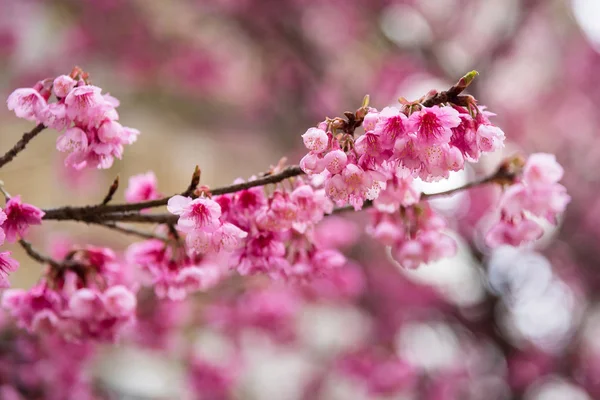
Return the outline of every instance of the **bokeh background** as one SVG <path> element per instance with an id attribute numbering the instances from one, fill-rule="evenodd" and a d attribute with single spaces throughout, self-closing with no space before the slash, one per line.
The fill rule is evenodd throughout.
<path id="1" fill-rule="evenodd" d="M 202 183 L 214 186 L 267 170 L 284 155 L 294 165 L 304 153 L 298 136 L 321 120 L 356 109 L 367 92 L 377 109 L 394 103 L 399 96 L 414 100 L 433 88 L 443 90 L 472 68 L 481 72 L 468 91 L 498 115 L 494 121 L 508 134 L 506 149 L 427 191 L 452 187 L 493 169 L 503 157 L 517 152 L 552 152 L 566 169 L 564 183 L 573 199 L 557 230 L 551 230 L 534 248 L 488 250 L 482 244 L 481 233 L 496 192 L 488 188 L 435 202 L 449 216 L 461 247 L 458 256 L 408 273 L 390 262 L 384 249 L 363 240 L 347 252 L 360 264 L 361 288 L 354 297 L 303 304 L 291 316 L 298 340 L 282 343 L 254 334 L 245 346 L 246 365 L 229 398 L 268 399 L 575 399 L 600 399 L 600 163 L 600 2 L 596 0 L 255 0 L 0 0 L 0 97 L 6 98 L 14 88 L 31 86 L 38 80 L 68 72 L 77 64 L 90 73 L 93 82 L 121 100 L 120 121 L 143 132 L 138 140 L 110 170 L 74 172 L 64 168 L 62 155 L 55 150 L 56 132 L 46 131 L 0 173 L 9 191 L 40 207 L 97 203 L 118 173 L 123 187 L 116 197 L 120 201 L 129 176 L 154 170 L 163 194 L 176 193 L 186 186 L 196 164 L 202 168 Z M 89 380 L 111 392 L 114 398 L 173 399 L 185 397 L 185 371 L 175 355 L 130 344 L 103 348 L 89 365 Z M 366 393 L 353 379 L 325 374 L 330 361 L 357 345 L 391 349 L 411 366 L 412 381 L 399 393 L 380 395 Z M 33 232 L 32 241 L 47 250 L 61 241 L 104 244 L 123 250 L 132 239 L 100 228 L 68 222 L 47 224 Z M 228 352 L 223 336 L 196 321 L 187 325 L 185 351 L 197 351 L 216 361 Z M 8 149 L 31 126 L 0 108 L 0 149 Z M 23 266 L 11 277 L 15 287 L 31 287 L 41 269 L 14 248 Z M 360 223 L 368 216 L 353 217 Z"/>

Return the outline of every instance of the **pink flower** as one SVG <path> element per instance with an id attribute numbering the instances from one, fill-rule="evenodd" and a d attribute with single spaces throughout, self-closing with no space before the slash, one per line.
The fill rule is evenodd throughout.
<path id="1" fill-rule="evenodd" d="M 513 246 L 519 246 L 524 243 L 532 242 L 540 238 L 543 234 L 543 229 L 535 222 L 529 219 L 524 219 L 518 222 L 506 221 L 501 220 L 492 227 L 486 235 L 485 239 L 487 245 L 493 248 L 505 244 Z"/>
<path id="2" fill-rule="evenodd" d="M 482 152 L 492 152 L 500 148 L 504 147 L 505 134 L 501 129 L 495 126 L 491 125 L 479 125 L 476 132 L 477 140 L 477 144 L 479 148 Z"/>
<path id="3" fill-rule="evenodd" d="M 212 240 L 213 245 L 217 252 L 222 251 L 231 252 L 239 248 L 242 244 L 244 239 L 248 236 L 247 232 L 243 231 L 238 227 L 230 223 L 225 223 L 220 227 L 213 233 Z"/>
<path id="4" fill-rule="evenodd" d="M 169 199 L 167 208 L 172 213 L 180 216 L 178 223 L 178 229 L 184 232 L 189 232 L 193 230 L 201 230 L 207 232 L 212 232 L 222 225 L 219 220 L 221 213 L 221 209 L 218 203 L 210 199 L 201 197 L 194 200 L 180 195 L 176 195 Z"/>
<path id="5" fill-rule="evenodd" d="M 386 149 L 393 149 L 395 143 L 397 139 L 404 136 L 407 131 L 407 127 L 408 117 L 396 107 L 386 107 L 379 113 L 379 120 L 374 130 L 381 138 L 381 144 Z M 370 130 L 365 127 L 365 130 Z"/>
<path id="6" fill-rule="evenodd" d="M 564 171 L 561 165 L 556 161 L 556 157 L 554 155 L 545 153 L 536 153 L 529 156 L 524 167 L 523 174 L 523 179 L 526 184 L 534 186 L 541 185 L 547 185 L 556 183 L 562 179 Z"/>
<path id="7" fill-rule="evenodd" d="M 185 254 L 175 257 L 173 250 L 160 240 L 149 240 L 133 244 L 127 249 L 126 256 L 128 262 L 138 268 L 145 274 L 146 284 L 153 284 L 156 295 L 160 298 L 168 298 L 172 300 L 181 300 L 191 293 L 209 289 L 218 283 L 224 276 L 220 266 L 196 256 L 189 256 Z M 186 236 L 186 243 L 190 236 L 197 234 L 209 234 L 201 231 L 193 231 Z"/>
<path id="8" fill-rule="evenodd" d="M 0 252 L 0 288 L 7 288 L 10 286 L 7 279 L 8 273 L 16 271 L 19 266 L 19 262 L 11 257 L 11 252 Z"/>
<path id="9" fill-rule="evenodd" d="M 365 131 L 374 131 L 378 122 L 380 118 L 380 114 L 376 109 L 372 108 L 371 108 L 367 114 L 365 116 L 363 120 L 363 124 L 362 125 Z M 385 109 L 385 107 L 383 111 L 382 109 L 382 114 Z"/>
<path id="10" fill-rule="evenodd" d="M 118 285 L 109 288 L 103 293 L 105 310 L 109 313 L 108 314 L 118 318 L 129 317 L 135 313 L 137 302 L 135 295 L 128 289 L 124 286 Z"/>
<path id="11" fill-rule="evenodd" d="M 65 99 L 65 103 L 67 107 L 67 114 L 70 119 L 80 121 L 87 121 L 91 118 L 95 118 L 97 110 L 105 101 L 101 94 L 101 89 L 98 87 L 90 85 L 84 85 L 76 87 L 68 93 Z"/>
<path id="12" fill-rule="evenodd" d="M 372 213 L 374 217 L 374 222 L 366 231 L 385 245 L 391 246 L 391 255 L 401 266 L 411 269 L 418 268 L 421 264 L 431 262 L 454 255 L 456 251 L 456 242 L 442 231 L 446 228 L 446 221 L 426 204 L 420 204 L 403 210 L 402 215 L 396 212 L 388 214 L 376 210 Z"/>
<path id="13" fill-rule="evenodd" d="M 218 267 L 210 265 L 202 266 L 186 266 L 167 278 L 167 274 L 155 282 L 155 292 L 159 298 L 167 298 L 171 300 L 178 301 L 182 300 L 189 294 L 200 291 L 205 291 L 213 287 L 221 280 L 222 276 Z"/>
<path id="14" fill-rule="evenodd" d="M 381 191 L 379 195 L 374 201 L 375 207 L 380 211 L 391 213 L 398 210 L 402 206 L 411 206 L 419 201 L 421 193 L 413 187 L 413 183 L 414 179 L 410 171 L 406 168 L 391 164 L 384 166 L 387 170 L 387 180 L 385 188 Z"/>
<path id="15" fill-rule="evenodd" d="M 67 128 L 71 123 L 71 121 L 66 114 L 66 106 L 62 103 L 50 103 L 41 113 L 40 118 L 44 124 L 48 127 L 56 130 L 61 131 Z"/>
<path id="16" fill-rule="evenodd" d="M 249 236 L 244 247 L 237 252 L 236 256 L 232 261 L 232 266 L 237 269 L 240 275 L 248 275 L 262 273 L 266 273 L 274 277 L 280 277 L 283 270 L 288 269 L 289 262 L 285 259 L 286 249 L 285 245 L 277 233 L 266 231 Z"/>
<path id="17" fill-rule="evenodd" d="M 326 167 L 326 162 L 324 158 L 320 158 L 317 154 L 310 152 L 301 159 L 299 164 L 302 170 L 309 175 L 316 174 L 323 172 Z"/>
<path id="18" fill-rule="evenodd" d="M 108 119 L 101 123 L 98 129 L 98 138 L 100 142 L 107 143 L 113 143 L 122 144 L 121 138 L 124 134 L 122 125 L 116 121 Z"/>
<path id="19" fill-rule="evenodd" d="M 22 238 L 26 235 L 30 225 L 40 225 L 43 217 L 45 213 L 36 207 L 22 202 L 20 196 L 15 196 L 8 200 L 4 211 L 6 215 L 6 220 L 3 222 L 2 227 L 6 235 L 6 239 L 13 244 L 17 239 L 17 235 Z"/>
<path id="20" fill-rule="evenodd" d="M 570 199 L 565 187 L 557 183 L 563 176 L 563 169 L 556 161 L 554 156 L 542 153 L 536 153 L 529 157 L 524 167 L 522 179 L 507 189 L 502 195 L 499 206 L 501 214 L 501 220 L 494 225 L 485 237 L 489 246 L 494 247 L 504 243 L 515 246 L 539 239 L 543 233 L 542 228 L 535 222 L 529 219 L 528 214 L 547 219 L 551 223 L 556 223 L 557 216 L 564 211 Z"/>
<path id="21" fill-rule="evenodd" d="M 17 117 L 32 121 L 39 121 L 43 120 L 43 114 L 47 106 L 46 100 L 42 97 L 38 91 L 32 88 L 20 88 L 22 89 L 17 89 L 10 94 L 7 100 L 7 105 L 9 110 L 14 111 Z"/>
<path id="22" fill-rule="evenodd" d="M 68 129 L 67 129 L 65 133 L 57 138 L 56 146 L 58 151 L 65 152 L 84 152 L 88 147 L 88 139 L 86 133 L 81 129 L 77 127 L 73 127 Z"/>
<path id="23" fill-rule="evenodd" d="M 341 172 L 347 164 L 348 160 L 346 153 L 340 150 L 335 150 L 326 154 L 324 158 L 324 164 L 326 169 L 332 174 L 337 174 Z M 310 172 L 313 173 L 314 169 Z"/>
<path id="24" fill-rule="evenodd" d="M 155 175 L 151 170 L 145 174 L 141 174 L 130 177 L 128 186 L 125 192 L 125 200 L 131 203 L 144 201 L 157 199 L 161 197 L 161 195 L 158 191 L 157 186 L 157 179 Z"/>
<path id="25" fill-rule="evenodd" d="M 429 108 L 426 107 L 421 110 L 410 115 L 407 122 L 407 131 L 417 133 L 417 139 L 420 143 L 428 145 L 438 145 L 448 143 L 452 135 L 452 128 L 456 128 L 461 122 L 458 111 L 450 107 L 444 107 L 434 106 Z"/>
<path id="26" fill-rule="evenodd" d="M 53 84 L 53 90 L 55 94 L 58 98 L 62 98 L 67 96 L 70 91 L 75 87 L 77 83 L 74 79 L 69 76 L 65 75 L 61 75 L 54 79 Z"/>
<path id="27" fill-rule="evenodd" d="M 316 128 L 309 128 L 306 133 L 302 135 L 303 140 L 306 147 L 308 149 L 312 152 L 319 153 L 325 151 L 327 148 L 329 139 L 327 134 L 324 130 Z"/>

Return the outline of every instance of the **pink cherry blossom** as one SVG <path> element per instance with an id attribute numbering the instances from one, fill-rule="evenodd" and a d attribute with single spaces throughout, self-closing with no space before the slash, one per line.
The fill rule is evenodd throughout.
<path id="1" fill-rule="evenodd" d="M 54 79 L 53 84 L 53 89 L 54 93 L 57 97 L 62 98 L 66 97 L 72 89 L 76 86 L 77 82 L 69 76 L 65 75 L 61 75 Z"/>
<path id="2" fill-rule="evenodd" d="M 566 188 L 557 182 L 562 178 L 563 170 L 552 155 L 541 153 L 531 154 L 526 162 L 523 171 L 523 176 L 502 194 L 499 204 L 501 219 L 490 230 L 486 236 L 486 242 L 492 248 L 504 243 L 515 246 L 533 241 L 542 236 L 543 230 L 536 222 L 530 219 L 531 215 L 543 218 L 556 225 L 557 216 L 564 211 L 571 198 L 567 193 Z"/>
<path id="3" fill-rule="evenodd" d="M 340 150 L 335 150 L 330 152 L 324 157 L 323 161 L 326 169 L 332 174 L 337 174 L 341 172 L 347 164 L 348 160 L 346 153 Z M 314 173 L 314 167 L 311 172 Z"/>
<path id="4" fill-rule="evenodd" d="M 41 225 L 42 217 L 46 214 L 35 206 L 21 202 L 20 196 L 14 196 L 8 200 L 4 212 L 6 215 L 6 219 L 2 224 L 2 228 L 6 235 L 6 239 L 13 244 L 17 239 L 17 237 L 24 238 L 28 231 L 30 225 Z"/>
<path id="5" fill-rule="evenodd" d="M 72 120 L 85 121 L 96 118 L 97 109 L 102 106 L 105 101 L 101 94 L 101 89 L 98 87 L 90 85 L 84 85 L 73 88 L 68 94 L 65 99 L 65 103 L 67 107 L 67 114 Z"/>
<path id="6" fill-rule="evenodd" d="M 316 128 L 309 128 L 306 133 L 302 135 L 303 140 L 306 147 L 308 149 L 312 152 L 319 153 L 324 151 L 327 149 L 329 140 L 327 134 L 324 130 Z"/>
<path id="7" fill-rule="evenodd" d="M 201 197 L 194 200 L 189 197 L 185 197 L 180 195 L 176 195 L 169 199 L 167 208 L 172 213 L 180 216 L 177 227 L 184 232 L 189 232 L 193 230 L 201 230 L 207 232 L 212 232 L 220 226 L 219 218 L 221 215 L 221 209 L 218 203 L 210 199 Z"/>
<path id="8" fill-rule="evenodd" d="M 13 272 L 17 270 L 19 266 L 19 262 L 11 257 L 11 252 L 0 252 L 0 288 L 7 288 L 10 286 L 7 278 L 9 272 Z"/>
<path id="9" fill-rule="evenodd" d="M 238 227 L 230 223 L 223 223 L 213 234 L 211 239 L 216 252 L 224 251 L 227 252 L 231 252 L 239 248 L 243 244 L 242 240 L 248 236 L 248 233 L 242 230 Z"/>
<path id="10" fill-rule="evenodd" d="M 426 107 L 421 110 L 410 115 L 406 124 L 407 131 L 412 132 L 416 132 L 418 142 L 427 145 L 439 145 L 448 143 L 452 135 L 452 128 L 456 128 L 461 122 L 458 111 L 450 107 L 444 107 L 434 106 L 428 108 Z"/>
<path id="11" fill-rule="evenodd" d="M 556 161 L 556 157 L 554 155 L 545 153 L 536 153 L 529 156 L 523 170 L 523 179 L 525 183 L 532 186 L 545 185 L 556 183 L 562 179 L 564 171 L 561 165 Z"/>
<path id="12" fill-rule="evenodd" d="M 485 239 L 489 247 L 497 247 L 501 245 L 506 244 L 513 246 L 519 246 L 524 243 L 530 243 L 540 238 L 543 234 L 543 229 L 535 222 L 529 219 L 524 219 L 518 222 L 510 221 L 501 221 L 495 224 L 487 233 Z"/>
<path id="13" fill-rule="evenodd" d="M 379 114 L 379 119 L 374 130 L 381 138 L 381 145 L 386 149 L 393 149 L 395 143 L 397 139 L 404 136 L 407 131 L 407 126 L 408 118 L 402 111 L 395 107 L 385 107 Z M 366 127 L 364 128 L 367 130 L 371 130 Z"/>
<path id="14" fill-rule="evenodd" d="M 80 153 L 85 151 L 88 147 L 88 139 L 86 133 L 81 129 L 77 127 L 73 127 L 68 129 L 67 129 L 65 133 L 57 138 L 56 146 L 59 151 L 64 152 L 73 152 Z"/>
<path id="15" fill-rule="evenodd" d="M 138 202 L 152 200 L 160 198 L 162 196 L 158 191 L 157 179 L 154 172 L 150 171 L 144 174 L 141 174 L 130 177 L 128 186 L 125 192 L 125 200 L 128 202 Z"/>
<path id="16" fill-rule="evenodd" d="M 32 88 L 20 88 L 22 89 L 17 89 L 8 97 L 7 102 L 8 109 L 15 112 L 16 117 L 32 121 L 39 121 L 43 120 L 43 114 L 47 106 L 46 100 L 42 97 L 38 91 Z"/>

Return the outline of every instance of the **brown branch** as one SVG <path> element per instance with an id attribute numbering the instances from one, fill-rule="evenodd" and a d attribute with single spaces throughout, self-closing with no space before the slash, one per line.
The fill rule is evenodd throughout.
<path id="1" fill-rule="evenodd" d="M 79 264 L 73 261 L 67 260 L 60 262 L 52 258 L 42 254 L 37 251 L 33 247 L 31 243 L 23 239 L 20 239 L 19 243 L 29 257 L 38 262 L 42 264 L 49 265 L 53 268 L 57 270 L 72 268 L 75 268 L 79 266 Z"/>
<path id="2" fill-rule="evenodd" d="M 107 205 L 98 205 L 78 207 L 63 207 L 44 210 L 45 214 L 44 219 L 53 220 L 84 220 L 89 219 L 91 215 L 136 211 L 148 208 L 158 207 L 166 205 L 172 196 L 159 199 L 136 203 Z M 254 187 L 262 186 L 273 183 L 277 183 L 289 178 L 305 174 L 298 166 L 291 166 L 278 173 L 269 175 L 253 180 L 214 189 L 209 192 L 213 195 L 219 195 L 233 193 Z M 192 185 L 181 195 L 191 196 L 193 194 L 189 192 Z"/>
<path id="3" fill-rule="evenodd" d="M 104 224 L 118 221 L 127 222 L 151 223 L 175 225 L 179 217 L 170 213 L 152 214 L 142 214 L 138 212 L 116 212 L 114 213 L 90 215 L 88 214 L 78 215 L 74 217 L 66 214 L 53 215 L 49 218 L 44 219 L 63 220 L 75 220 L 90 223 Z M 426 200 L 453 195 L 462 191 L 492 183 L 501 184 L 511 183 L 518 173 L 511 169 L 506 164 L 502 164 L 494 174 L 479 180 L 471 182 L 459 187 L 442 192 L 426 194 L 421 194 L 421 200 Z M 333 209 L 332 214 L 337 214 L 355 210 L 352 206 L 344 206 Z M 373 202 L 368 200 L 363 203 L 363 209 L 372 207 Z"/>
<path id="4" fill-rule="evenodd" d="M 105 227 L 109 229 L 129 235 L 135 236 L 146 239 L 155 239 L 163 241 L 168 241 L 169 239 L 165 237 L 148 232 L 141 231 L 136 229 L 119 225 L 113 222 L 105 222 L 97 225 Z"/>
<path id="5" fill-rule="evenodd" d="M 36 126 L 30 131 L 23 134 L 22 138 L 8 151 L 0 158 L 0 169 L 6 164 L 12 161 L 20 152 L 24 150 L 28 143 L 41 132 L 47 127 L 41 123 Z"/>

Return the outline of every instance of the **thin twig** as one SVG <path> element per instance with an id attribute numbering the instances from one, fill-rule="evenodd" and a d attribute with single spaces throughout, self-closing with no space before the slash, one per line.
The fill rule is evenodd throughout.
<path id="1" fill-rule="evenodd" d="M 135 236 L 147 239 L 155 239 L 163 241 L 168 241 L 169 239 L 165 237 L 148 232 L 141 231 L 136 229 L 119 225 L 113 222 L 106 222 L 98 224 L 98 225 L 129 235 Z"/>
<path id="2" fill-rule="evenodd" d="M 0 169 L 6 164 L 12 161 L 20 152 L 24 150 L 28 143 L 41 132 L 47 127 L 40 123 L 34 127 L 31 131 L 24 133 L 21 139 L 8 151 L 0 158 Z"/>
<path id="3" fill-rule="evenodd" d="M 29 257 L 36 261 L 40 263 L 49 265 L 53 268 L 58 270 L 71 267 L 77 265 L 77 263 L 70 261 L 66 261 L 60 262 L 52 258 L 42 254 L 33 248 L 32 244 L 24 239 L 20 239 L 19 243 L 25 251 Z"/>
<path id="4" fill-rule="evenodd" d="M 117 175 L 110 187 L 105 197 L 101 203 L 101 205 L 105 205 L 109 203 L 118 189 L 119 185 L 119 176 Z"/>

